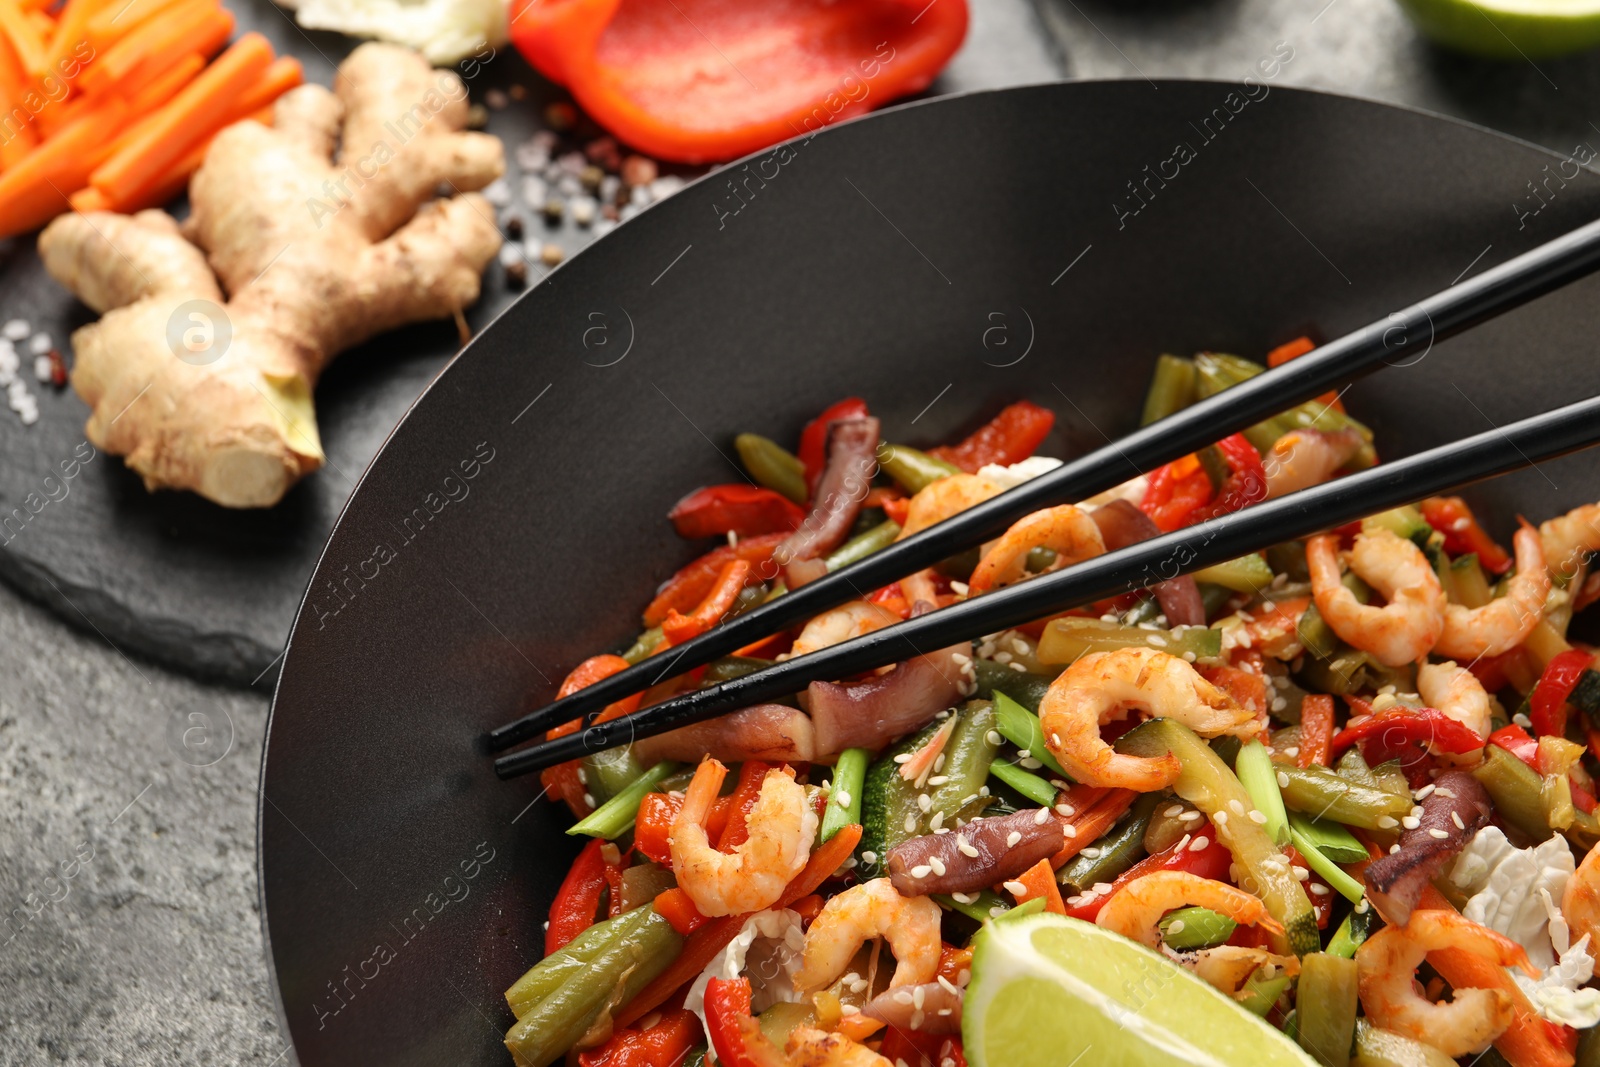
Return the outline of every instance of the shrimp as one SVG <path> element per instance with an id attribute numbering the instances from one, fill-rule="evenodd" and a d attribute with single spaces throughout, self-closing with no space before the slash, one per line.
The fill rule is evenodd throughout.
<path id="1" fill-rule="evenodd" d="M 1149 648 L 1126 648 L 1083 656 L 1058 677 L 1044 697 L 1039 711 L 1048 749 L 1077 781 L 1099 787 L 1119 786 L 1145 792 L 1167 787 L 1179 776 L 1176 756 L 1140 757 L 1115 752 L 1099 735 L 1102 724 L 1125 717 L 1130 707 L 1181 722 L 1208 738 L 1227 733 L 1246 738 L 1260 729 L 1258 717 L 1200 675 L 1187 661 Z"/>
<path id="2" fill-rule="evenodd" d="M 1025 560 L 1031 549 L 1043 547 L 1053 550 L 1057 558 L 1047 570 L 1055 570 L 1102 554 L 1107 550 L 1098 526 L 1088 513 L 1072 505 L 1061 505 L 1032 513 L 1012 525 L 1000 539 L 984 553 L 969 582 L 970 591 L 976 593 L 1014 583 L 1026 575 Z"/>
<path id="3" fill-rule="evenodd" d="M 902 897 L 886 876 L 851 887 L 828 901 L 807 931 L 800 968 L 793 980 L 795 990 L 806 993 L 824 988 L 845 972 L 857 951 L 869 938 L 886 937 L 897 963 L 890 987 L 924 984 L 935 980 L 941 949 L 941 909 L 927 896 Z"/>
<path id="4" fill-rule="evenodd" d="M 1404 927 L 1388 926 L 1368 938 L 1357 951 L 1359 998 L 1373 1024 L 1436 1047 L 1452 1058 L 1481 1052 L 1510 1025 L 1514 1012 L 1512 997 L 1502 989 L 1455 987 L 1450 1002 L 1431 1002 L 1420 995 L 1414 979 L 1415 970 L 1428 953 L 1446 948 L 1468 952 L 1503 966 L 1518 966 L 1532 978 L 1540 977 L 1520 945 L 1495 931 L 1448 910 L 1415 910 Z"/>
<path id="5" fill-rule="evenodd" d="M 1486 738 L 1491 731 L 1491 708 L 1488 695 L 1479 681 L 1471 672 L 1452 662 L 1420 665 L 1417 674 L 1417 685 L 1419 694 L 1427 705 L 1436 708 L 1452 719 L 1466 726 L 1479 736 Z"/>
<path id="6" fill-rule="evenodd" d="M 1223 945 L 1194 952 L 1192 969 L 1196 975 L 1229 996 L 1238 996 L 1246 982 L 1259 971 L 1264 971 L 1263 978 L 1276 977 L 1280 971 L 1283 976 L 1293 977 L 1299 974 L 1300 968 L 1299 960 L 1294 956 L 1280 955 L 1261 948 Z"/>
<path id="7" fill-rule="evenodd" d="M 789 1067 L 892 1067 L 888 1059 L 842 1034 L 828 1032 L 800 1025 L 791 1032 L 785 1047 Z"/>
<path id="8" fill-rule="evenodd" d="M 1590 936 L 1590 946 L 1600 943 L 1600 845 L 1592 848 L 1567 882 L 1561 901 L 1561 912 L 1570 930 L 1570 940 L 1575 943 L 1583 936 Z"/>
<path id="9" fill-rule="evenodd" d="M 791 656 L 798 656 L 822 649 L 888 626 L 901 621 L 899 615 L 875 604 L 862 600 L 854 600 L 810 619 L 793 644 Z"/>
<path id="10" fill-rule="evenodd" d="M 1446 597 L 1436 575 L 1418 546 L 1388 531 L 1359 534 L 1350 555 L 1350 569 L 1380 593 L 1388 603 L 1381 607 L 1361 604 L 1342 582 L 1337 555 L 1337 536 L 1322 534 L 1307 543 L 1307 559 L 1315 602 L 1321 615 L 1340 638 L 1393 667 L 1416 661 L 1433 648 L 1444 628 Z"/>
<path id="11" fill-rule="evenodd" d="M 913 496 L 908 507 L 906 519 L 898 539 L 903 539 L 1003 492 L 1006 487 L 992 479 L 970 474 L 956 474 L 931 483 Z"/>
<path id="12" fill-rule="evenodd" d="M 1443 630 L 1434 648 L 1436 655 L 1457 659 L 1472 659 L 1503 654 L 1520 645 L 1539 622 L 1552 585 L 1539 535 L 1531 526 L 1524 525 L 1514 536 L 1516 572 L 1508 584 L 1507 595 L 1478 608 L 1448 605 L 1445 610 Z"/>
<path id="13" fill-rule="evenodd" d="M 684 802 L 673 823 L 669 840 L 673 872 L 679 884 L 702 914 L 713 917 L 759 911 L 768 908 L 780 898 L 787 884 L 806 866 L 819 821 L 803 789 L 785 768 L 768 771 L 747 821 L 749 836 L 730 853 L 720 852 L 709 843 L 704 825 L 726 774 L 726 767 L 709 757 L 700 764 L 686 792 Z"/>
<path id="14" fill-rule="evenodd" d="M 1563 515 L 1546 521 L 1540 525 L 1539 530 L 1544 556 L 1550 568 L 1558 573 L 1570 575 L 1576 572 L 1587 554 L 1600 551 L 1600 502 L 1580 506 Z"/>
<path id="15" fill-rule="evenodd" d="M 1252 894 L 1224 883 L 1183 871 L 1162 870 L 1133 879 L 1108 898 L 1095 920 L 1096 924 L 1152 948 L 1160 944 L 1159 920 L 1169 911 L 1188 905 L 1200 905 L 1224 915 L 1241 925 L 1259 925 L 1270 932 L 1282 934 L 1284 928 L 1269 915 L 1263 902 Z"/>
<path id="16" fill-rule="evenodd" d="M 1278 438 L 1264 459 L 1266 478 L 1266 499 L 1274 499 L 1324 482 L 1355 455 L 1362 445 L 1360 433 L 1350 429 L 1332 432 L 1309 429 L 1295 429 Z"/>

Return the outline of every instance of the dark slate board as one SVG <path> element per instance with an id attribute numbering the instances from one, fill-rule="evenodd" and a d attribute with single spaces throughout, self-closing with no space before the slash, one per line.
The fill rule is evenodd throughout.
<path id="1" fill-rule="evenodd" d="M 269 684 L 310 573 L 350 493 L 395 423 L 459 348 L 455 325 L 439 322 L 395 331 L 338 357 L 315 393 L 318 421 L 328 463 L 268 511 L 229 511 L 185 492 L 148 493 L 117 456 L 97 455 L 76 469 L 72 461 L 90 451 L 82 429 L 89 410 L 68 387 L 59 393 L 32 381 L 31 358 L 25 357 L 23 371 L 39 401 L 40 420 L 30 428 L 0 403 L 0 524 L 18 508 L 27 520 L 0 527 L 0 577 L 78 626 L 97 632 L 125 655 L 142 656 L 191 674 L 242 684 Z M 991 0 L 975 13 L 964 50 L 934 85 L 930 94 L 1049 80 L 1063 73 L 1028 0 Z M 0 251 L 0 321 L 20 316 L 48 333 L 65 354 L 71 331 L 93 315 L 43 273 L 30 236 Z M 488 129 L 503 139 L 514 197 L 520 184 L 514 150 L 540 128 L 544 104 L 564 97 L 506 45 L 467 82 L 473 100 L 482 101 L 489 89 L 525 85 L 528 99 L 489 113 Z M 229 0 L 240 30 L 258 30 L 280 51 L 301 58 L 309 81 L 330 85 L 337 62 L 357 43 L 337 34 L 303 31 L 271 0 Z M 497 262 L 486 271 L 482 298 L 465 316 L 476 333 L 517 299 Z M 519 206 L 532 236 L 559 244 L 569 257 L 595 238 L 569 220 L 551 228 Z M 63 481 L 63 462 L 76 476 Z"/>

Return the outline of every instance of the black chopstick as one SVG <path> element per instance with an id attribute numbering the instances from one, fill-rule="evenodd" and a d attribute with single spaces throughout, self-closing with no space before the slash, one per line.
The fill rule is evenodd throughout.
<path id="1" fill-rule="evenodd" d="M 1593 222 L 1556 239 L 1187 408 L 876 553 L 758 607 L 672 649 L 670 654 L 653 657 L 491 731 L 485 741 L 492 752 L 511 747 L 557 724 L 583 716 L 586 723 L 607 704 L 800 623 L 828 609 L 996 537 L 1018 519 L 1041 508 L 1084 500 L 1155 467 L 1197 450 L 1392 362 L 1401 366 L 1423 355 L 1430 346 L 1600 268 L 1600 222 Z"/>
<path id="2" fill-rule="evenodd" d="M 846 677 L 1069 609 L 1079 607 L 1378 512 L 1600 443 L 1600 400 L 1598 396 L 1199 524 L 938 610 L 716 686 L 682 696 L 497 759 L 494 769 L 504 779 L 806 689 L 809 682 Z"/>

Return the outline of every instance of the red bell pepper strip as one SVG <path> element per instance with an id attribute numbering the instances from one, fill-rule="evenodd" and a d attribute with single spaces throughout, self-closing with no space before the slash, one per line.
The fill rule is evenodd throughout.
<path id="1" fill-rule="evenodd" d="M 1330 762 L 1335 722 L 1333 697 L 1323 694 L 1313 694 L 1305 697 L 1302 703 L 1300 736 L 1298 744 L 1297 765 L 1302 768 L 1314 765 L 1328 766 Z"/>
<path id="2" fill-rule="evenodd" d="M 723 619 L 734 605 L 750 574 L 750 565 L 746 560 L 735 559 L 725 564 L 711 589 L 691 613 L 685 615 L 671 608 L 661 624 L 666 642 L 670 645 L 678 645 L 713 628 Z"/>
<path id="3" fill-rule="evenodd" d="M 1530 710 L 1529 716 L 1532 722 L 1535 736 L 1565 736 L 1568 714 L 1567 701 L 1585 670 L 1591 666 L 1594 658 L 1590 653 L 1574 648 L 1560 653 L 1552 658 L 1529 696 Z"/>
<path id="4" fill-rule="evenodd" d="M 1488 739 L 1489 743 L 1500 747 L 1515 756 L 1531 768 L 1538 771 L 1538 742 L 1519 725 L 1510 724 L 1492 732 Z"/>
<path id="5" fill-rule="evenodd" d="M 1221 487 L 1216 487 L 1213 501 L 1194 510 L 1187 520 L 1191 523 L 1208 520 L 1237 510 L 1265 499 L 1267 485 L 1264 465 L 1260 454 L 1242 434 L 1234 434 L 1216 443 L 1230 471 Z"/>
<path id="6" fill-rule="evenodd" d="M 1479 657 L 1466 665 L 1468 670 L 1475 676 L 1487 692 L 1496 693 L 1511 684 L 1508 675 L 1508 665 L 1514 665 L 1513 660 L 1521 660 L 1525 654 L 1523 648 L 1519 646 L 1499 655 Z"/>
<path id="7" fill-rule="evenodd" d="M 831 405 L 805 425 L 801 434 L 797 455 L 804 467 L 808 492 L 813 493 L 826 467 L 828 434 L 829 427 L 833 422 L 865 417 L 869 414 L 866 401 L 858 397 L 848 397 Z"/>
<path id="8" fill-rule="evenodd" d="M 1460 497 L 1432 497 L 1421 502 L 1420 509 L 1424 518 L 1432 527 L 1443 535 L 1445 551 L 1453 557 L 1474 552 L 1483 568 L 1497 575 L 1505 573 L 1511 566 L 1512 560 L 1505 550 L 1492 539 L 1477 521 L 1470 509 Z"/>
<path id="9" fill-rule="evenodd" d="M 981 467 L 991 464 L 1006 466 L 1019 462 L 1033 455 L 1053 427 L 1055 416 L 1053 412 L 1029 401 L 1023 400 L 1006 406 L 991 420 L 957 445 L 936 447 L 929 454 L 955 465 L 968 473 L 976 473 Z"/>
<path id="10" fill-rule="evenodd" d="M 734 979 L 711 978 L 704 993 L 704 1007 L 710 1040 L 718 1064 L 724 1067 L 759 1067 L 760 1061 L 751 1055 L 746 1043 L 744 1028 L 740 1021 L 751 1018 L 752 989 L 748 979 L 742 976 Z"/>
<path id="11" fill-rule="evenodd" d="M 1133 880 L 1156 871 L 1182 871 L 1218 881 L 1228 881 L 1233 858 L 1231 854 L 1208 824 L 1198 831 L 1188 840 L 1142 860 L 1113 881 L 1111 892 L 1095 895 L 1094 899 L 1073 904 L 1070 898 L 1066 903 L 1067 916 L 1093 922 L 1108 898 Z M 1208 843 L 1196 851 L 1191 847 L 1203 837 Z"/>
<path id="12" fill-rule="evenodd" d="M 737 914 L 712 919 L 687 939 L 678 957 L 616 1014 L 616 1025 L 625 1026 L 655 1010 L 683 985 L 697 977 L 716 956 L 722 952 L 743 927 L 749 915 Z M 860 840 L 862 829 L 861 824 L 850 824 L 813 852 L 804 869 L 789 884 L 773 908 L 785 908 L 812 894 L 851 856 Z"/>
<path id="13" fill-rule="evenodd" d="M 661 625 L 671 610 L 689 614 L 711 592 L 727 564 L 734 560 L 743 560 L 751 565 L 751 578 L 763 580 L 777 576 L 779 570 L 772 562 L 773 551 L 788 535 L 780 532 L 742 539 L 734 546 L 721 546 L 686 565 L 664 583 L 643 614 L 644 626 L 651 627 Z"/>
<path id="14" fill-rule="evenodd" d="M 967 32 L 968 10 L 965 0 L 868 0 L 750 5 L 701 0 L 520 0 L 512 6 L 509 34 L 514 45 L 543 75 L 567 87 L 587 114 L 621 140 L 655 157 L 693 163 L 727 160 L 827 126 L 926 87 L 955 53 Z M 802 140 L 745 167 L 728 185 L 718 219 L 737 213 L 805 149 Z"/>
<path id="15" fill-rule="evenodd" d="M 1316 347 L 1309 337 L 1302 336 L 1270 350 L 1267 358 L 1268 366 L 1272 368 L 1277 367 L 1311 351 Z M 1337 391 L 1331 390 L 1318 398 L 1313 402 L 1340 412 L 1345 412 L 1344 407 Z"/>
<path id="16" fill-rule="evenodd" d="M 784 496 L 771 489 L 746 484 L 732 483 L 703 487 L 686 496 L 675 505 L 668 515 L 679 535 L 687 539 L 723 536 L 731 532 L 741 538 L 776 532 L 792 532 L 804 520 L 806 512 Z"/>
<path id="17" fill-rule="evenodd" d="M 1264 720 L 1268 709 L 1267 689 L 1263 656 L 1255 649 L 1235 650 L 1234 663 L 1218 665 L 1198 665 L 1197 670 L 1205 679 L 1224 691 L 1241 707 L 1254 712 Z"/>
<path id="18" fill-rule="evenodd" d="M 602 893 L 607 887 L 607 864 L 601 853 L 607 841 L 597 838 L 584 847 L 568 872 L 550 907 L 549 922 L 545 935 L 545 956 L 557 952 L 595 922 Z"/>
<path id="19" fill-rule="evenodd" d="M 661 892 L 654 900 L 654 909 L 672 925 L 677 932 L 686 937 L 711 920 L 700 912 L 686 892 L 680 888 L 674 887 Z"/>
<path id="20" fill-rule="evenodd" d="M 758 800 L 762 785 L 771 765 L 757 760 L 747 760 L 741 763 L 737 784 L 730 798 L 729 814 L 724 828 L 718 838 L 716 846 L 720 852 L 728 852 L 748 839 L 748 817 Z"/>
<path id="21" fill-rule="evenodd" d="M 663 793 L 647 793 L 641 802 L 634 830 L 634 848 L 653 862 L 670 867 L 672 863 L 669 843 L 672 825 L 683 803 L 682 798 Z M 707 839 L 717 839 L 726 827 L 731 809 L 731 797 L 720 797 L 713 805 L 706 822 Z"/>
<path id="22" fill-rule="evenodd" d="M 541 773 L 541 783 L 552 799 L 565 801 L 574 814 L 581 817 L 593 807 L 586 798 L 587 791 L 579 776 L 579 761 L 572 760 L 547 769 Z M 558 691 L 558 697 L 564 697 L 627 668 L 628 662 L 619 656 L 607 654 L 588 658 L 577 666 L 564 680 Z M 597 717 L 597 721 L 606 721 L 637 710 L 641 697 L 633 695 L 607 706 Z M 581 723 L 576 719 L 552 728 L 547 734 L 548 739 L 574 733 Z"/>
<path id="23" fill-rule="evenodd" d="M 1350 698 L 1351 708 L 1361 710 L 1362 714 L 1352 718 L 1345 729 L 1333 737 L 1330 756 L 1336 757 L 1353 744 L 1368 740 L 1379 741 L 1390 753 L 1397 753 L 1411 744 L 1432 745 L 1445 753 L 1460 754 L 1480 749 L 1485 741 L 1468 727 L 1450 718 L 1438 709 L 1418 708 L 1396 705 L 1379 712 L 1369 712 L 1370 704 L 1359 698 Z"/>
<path id="24" fill-rule="evenodd" d="M 697 1017 L 685 1008 L 664 1012 L 659 1022 L 646 1030 L 619 1029 L 601 1046 L 578 1054 L 579 1067 L 674 1067 L 683 1062 L 699 1039 L 700 1029 Z"/>
<path id="25" fill-rule="evenodd" d="M 1197 457 L 1191 454 L 1157 469 L 1150 475 L 1144 497 L 1139 506 L 1163 532 L 1170 532 L 1188 524 L 1192 515 L 1212 499 L 1213 487 Z"/>

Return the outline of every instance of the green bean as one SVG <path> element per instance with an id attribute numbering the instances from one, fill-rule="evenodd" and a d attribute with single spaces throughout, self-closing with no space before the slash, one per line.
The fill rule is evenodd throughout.
<path id="1" fill-rule="evenodd" d="M 1269 979 L 1261 978 L 1259 970 L 1247 980 L 1242 988 L 1237 1001 L 1243 1008 L 1261 1016 L 1266 1016 L 1291 985 L 1293 980 L 1285 975 Z"/>
<path id="2" fill-rule="evenodd" d="M 983 890 L 975 895 L 977 899 L 970 902 L 959 900 L 949 895 L 936 895 L 931 898 L 944 907 L 981 923 L 1012 910 L 1013 904 L 990 890 Z"/>
<path id="3" fill-rule="evenodd" d="M 825 563 L 829 570 L 835 570 L 864 558 L 894 543 L 901 531 L 900 525 L 892 520 L 886 520 L 847 541 L 825 558 Z"/>
<path id="4" fill-rule="evenodd" d="M 1221 914 L 1200 906 L 1189 906 L 1172 911 L 1159 921 L 1163 941 L 1171 948 L 1181 952 L 1213 947 L 1227 941 L 1237 927 L 1236 922 Z"/>
<path id="5" fill-rule="evenodd" d="M 1285 574 L 1291 582 L 1309 582 L 1309 571 L 1305 554 L 1305 542 L 1298 540 L 1292 540 L 1269 547 L 1264 552 L 1270 567 L 1277 573 Z"/>
<path id="6" fill-rule="evenodd" d="M 1281 848 L 1289 842 L 1289 826 L 1286 812 L 1276 775 L 1276 769 L 1264 745 L 1257 739 L 1242 746 L 1235 762 L 1236 774 L 1255 806 L 1265 817 L 1264 829 L 1272 841 Z"/>
<path id="7" fill-rule="evenodd" d="M 1347 825 L 1371 830 L 1396 828 L 1400 819 L 1409 815 L 1413 803 L 1410 795 L 1399 796 L 1376 787 L 1353 782 L 1328 769 L 1315 766 L 1300 768 L 1279 765 L 1276 769 L 1279 775 L 1280 791 L 1287 808 Z"/>
<path id="8" fill-rule="evenodd" d="M 659 625 L 646 630 L 640 634 L 631 647 L 622 653 L 622 657 L 631 665 L 640 662 L 651 655 L 661 644 L 665 638 L 663 630 Z"/>
<path id="9" fill-rule="evenodd" d="M 649 909 L 639 908 L 589 926 L 564 947 L 535 964 L 506 991 L 506 999 L 514 1015 L 519 1018 L 563 985 L 570 978 L 588 969 L 590 962 L 607 947 L 630 936 L 645 920 Z"/>
<path id="10" fill-rule="evenodd" d="M 1049 806 L 1055 803 L 1056 789 L 1046 780 L 1006 760 L 994 759 L 989 768 L 989 774 L 1028 799 L 1043 806 Z"/>
<path id="11" fill-rule="evenodd" d="M 729 656 L 714 661 L 708 665 L 701 679 L 701 689 L 740 678 L 773 665 L 774 661 L 757 657 Z"/>
<path id="12" fill-rule="evenodd" d="M 1145 856 L 1144 838 L 1157 806 L 1170 800 L 1170 796 L 1156 793 L 1140 794 L 1126 813 L 1092 846 L 1080 852 L 1059 869 L 1056 880 L 1069 894 L 1078 895 L 1101 883 L 1110 883 Z"/>
<path id="13" fill-rule="evenodd" d="M 1192 652 L 1195 659 L 1214 659 L 1221 655 L 1221 631 L 1199 626 L 1183 627 L 1172 630 L 1150 629 L 1124 626 L 1087 617 L 1064 617 L 1052 620 L 1047 626 L 1038 647 L 1037 658 L 1044 664 L 1070 664 L 1087 653 L 1131 647 L 1153 648 L 1180 657 Z"/>
<path id="14" fill-rule="evenodd" d="M 990 736 L 996 732 L 996 713 L 991 702 L 984 700 L 971 700 L 959 711 L 957 722 L 944 748 L 944 764 L 939 773 L 946 781 L 929 790 L 928 829 L 932 829 L 932 816 L 942 814 L 941 824 L 952 828 L 967 799 L 977 793 L 988 777 L 999 746 Z"/>
<path id="15" fill-rule="evenodd" d="M 1376 460 L 1372 430 L 1322 401 L 1312 401 L 1293 408 L 1243 431 L 1245 437 L 1264 455 L 1279 437 L 1294 429 L 1313 428 L 1329 431 L 1354 429 L 1364 442 L 1357 454 L 1346 466 L 1353 470 L 1373 466 Z M 1200 398 L 1205 398 L 1263 372 L 1266 368 L 1254 362 L 1223 353 L 1201 353 L 1195 357 L 1197 393 Z"/>
<path id="16" fill-rule="evenodd" d="M 591 796 L 595 798 L 597 804 L 602 804 L 618 794 L 643 773 L 644 769 L 633 752 L 631 746 L 626 745 L 592 754 L 582 759 L 583 779 Z"/>
<path id="17" fill-rule="evenodd" d="M 1040 761 L 1050 771 L 1071 781 L 1067 773 L 1047 748 L 1041 723 L 1037 715 L 1022 706 L 1003 692 L 997 692 L 993 697 L 998 732 L 1005 738 Z"/>
<path id="18" fill-rule="evenodd" d="M 1362 883 L 1345 872 L 1312 840 L 1300 830 L 1291 826 L 1290 835 L 1296 850 L 1300 852 L 1310 868 L 1318 874 L 1334 889 L 1353 902 L 1358 902 L 1363 898 L 1364 890 Z"/>
<path id="19" fill-rule="evenodd" d="M 1192 577 L 1196 580 L 1223 586 L 1237 592 L 1256 593 L 1269 587 L 1275 577 L 1264 556 L 1259 553 L 1251 553 L 1244 556 L 1193 572 Z"/>
<path id="20" fill-rule="evenodd" d="M 1308 605 L 1297 623 L 1297 638 L 1308 654 L 1317 659 L 1324 660 L 1331 658 L 1339 650 L 1339 639 L 1313 602 Z"/>
<path id="21" fill-rule="evenodd" d="M 1192 361 L 1168 354 L 1163 354 L 1158 357 L 1144 404 L 1141 420 L 1143 426 L 1167 417 L 1193 404 L 1196 399 L 1196 367 Z"/>
<path id="22" fill-rule="evenodd" d="M 879 447 L 877 457 L 881 470 L 888 475 L 908 493 L 913 495 L 934 482 L 962 472 L 958 467 L 926 453 L 905 446 L 885 443 Z"/>
<path id="23" fill-rule="evenodd" d="M 1161 613 L 1159 601 L 1152 595 L 1144 593 L 1132 608 L 1123 613 L 1119 621 L 1123 626 L 1136 626 L 1142 623 L 1152 623 Z"/>
<path id="24" fill-rule="evenodd" d="M 978 694 L 990 696 L 1001 692 L 1035 715 L 1053 679 L 1043 675 L 1012 670 L 1008 664 L 1001 664 L 989 659 L 973 658 L 973 664 Z"/>
<path id="25" fill-rule="evenodd" d="M 845 827 L 859 822 L 866 771 L 871 759 L 871 752 L 861 748 L 850 748 L 841 752 L 834 766 L 827 805 L 824 811 L 819 840 L 825 842 Z"/>
<path id="26" fill-rule="evenodd" d="M 1208 583 L 1197 583 L 1201 597 L 1205 615 L 1208 620 L 1213 619 L 1234 595 L 1234 591 L 1224 586 Z"/>
<path id="27" fill-rule="evenodd" d="M 1273 918 L 1283 925 L 1288 946 L 1297 956 L 1320 948 L 1313 909 L 1303 887 L 1294 877 L 1286 861 L 1263 827 L 1240 812 L 1249 812 L 1252 798 L 1221 758 L 1188 727 L 1172 719 L 1148 719 L 1116 741 L 1117 751 L 1144 757 L 1157 757 L 1170 753 L 1178 758 L 1181 769 L 1173 791 L 1211 817 L 1218 839 L 1229 850 L 1240 869 L 1240 885 L 1260 898 Z"/>
<path id="28" fill-rule="evenodd" d="M 1342 777 L 1357 784 L 1378 788 L 1382 788 L 1361 753 L 1359 746 L 1350 746 L 1340 758 L 1335 767 L 1336 772 Z"/>
<path id="29" fill-rule="evenodd" d="M 1324 1067 L 1348 1067 L 1358 1008 L 1357 967 L 1355 960 L 1320 952 L 1307 955 L 1302 960 L 1297 996 L 1299 1044 Z"/>
<path id="30" fill-rule="evenodd" d="M 1291 831 L 1297 832 L 1317 847 L 1320 852 L 1336 863 L 1355 863 L 1369 859 L 1369 853 L 1359 840 L 1342 825 L 1334 821 L 1315 819 L 1298 812 L 1289 813 L 1288 819 Z"/>
<path id="31" fill-rule="evenodd" d="M 663 780 L 679 769 L 679 765 L 669 761 L 662 761 L 640 775 L 634 782 L 566 831 L 570 835 L 584 835 L 614 840 L 633 827 L 642 799 Z"/>
<path id="32" fill-rule="evenodd" d="M 798 504 L 805 504 L 809 496 L 804 465 L 797 457 L 766 437 L 752 433 L 744 433 L 735 437 L 734 444 L 742 462 L 753 479 L 761 485 L 776 491 Z"/>
<path id="33" fill-rule="evenodd" d="M 580 974 L 575 975 L 526 1012 L 506 1035 L 505 1043 L 519 1062 L 531 1067 L 544 1067 L 558 1059 L 582 1037 L 603 1011 L 625 1004 L 669 965 L 680 954 L 684 940 L 667 920 L 650 908 L 640 909 L 645 917 L 629 936 L 607 944 Z"/>
<path id="34" fill-rule="evenodd" d="M 1497 745 L 1485 745 L 1483 762 L 1471 772 L 1493 799 L 1495 810 L 1517 829 L 1534 841 L 1542 841 L 1550 836 L 1551 830 L 1545 816 L 1541 797 L 1542 781 L 1539 775 L 1518 758 Z"/>
<path id="35" fill-rule="evenodd" d="M 1492 598 L 1492 592 L 1476 553 L 1469 553 L 1452 561 L 1452 585 L 1458 603 L 1469 608 L 1477 608 L 1488 604 Z"/>

